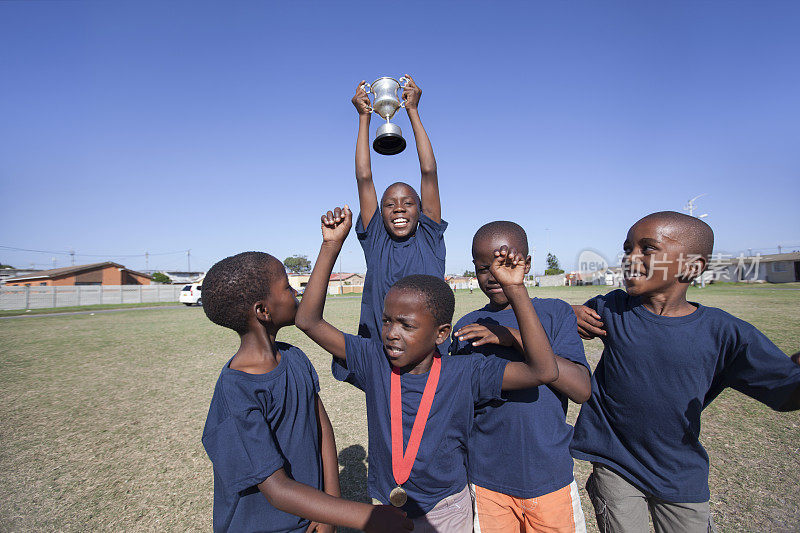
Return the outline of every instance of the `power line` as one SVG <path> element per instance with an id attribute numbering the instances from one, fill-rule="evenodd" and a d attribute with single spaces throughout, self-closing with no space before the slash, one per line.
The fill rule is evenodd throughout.
<path id="1" fill-rule="evenodd" d="M 0 245 L 0 249 L 38 253 L 54 254 L 59 255 L 66 255 L 84 257 L 103 257 L 126 258 L 133 258 L 153 256 L 174 255 L 187 253 L 187 250 L 181 250 L 169 252 L 154 253 L 128 254 L 116 254 L 112 253 L 100 254 L 90 254 L 78 253 L 73 250 L 65 251 L 44 250 L 23 248 Z"/>

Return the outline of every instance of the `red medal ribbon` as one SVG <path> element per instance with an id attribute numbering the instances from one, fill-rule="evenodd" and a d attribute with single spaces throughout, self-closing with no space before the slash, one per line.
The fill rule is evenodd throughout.
<path id="1" fill-rule="evenodd" d="M 392 452 L 392 468 L 394 478 L 398 485 L 402 485 L 409 479 L 433 401 L 439 380 L 441 364 L 441 357 L 437 355 L 433 360 L 413 426 L 405 454 L 403 452 L 403 436 L 401 386 L 401 378 L 397 369 L 393 367 L 391 375 L 390 400 L 390 413 Z"/>

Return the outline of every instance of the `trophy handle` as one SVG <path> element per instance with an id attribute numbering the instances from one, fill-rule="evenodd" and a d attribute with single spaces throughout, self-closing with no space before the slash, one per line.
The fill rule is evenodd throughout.
<path id="1" fill-rule="evenodd" d="M 372 92 L 371 89 L 371 85 L 372 84 L 364 82 L 366 83 L 363 86 L 363 87 L 366 93 L 368 95 Z M 370 113 L 375 111 L 371 104 L 369 108 Z M 367 95 L 367 97 L 369 101 L 369 95 L 368 97 Z"/>
<path id="2" fill-rule="evenodd" d="M 398 81 L 402 84 L 398 89 L 398 90 L 403 89 L 408 85 L 409 79 L 405 77 L 401 77 Z M 399 96 L 399 99 L 401 103 L 400 106 L 401 108 L 405 108 L 405 102 L 402 98 L 402 92 Z"/>

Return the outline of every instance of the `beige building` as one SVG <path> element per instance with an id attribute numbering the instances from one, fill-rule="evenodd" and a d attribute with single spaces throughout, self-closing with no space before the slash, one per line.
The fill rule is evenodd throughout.
<path id="1" fill-rule="evenodd" d="M 708 269 L 704 276 L 712 280 L 725 281 L 733 281 L 783 283 L 800 281 L 800 251 L 787 253 L 738 257 L 730 257 L 716 258 L 712 256 Z"/>
<path id="2" fill-rule="evenodd" d="M 339 294 L 362 293 L 365 277 L 363 274 L 351 273 L 332 273 L 329 280 L 328 289 L 328 294 Z"/>
<path id="3" fill-rule="evenodd" d="M 84 285 L 148 285 L 152 282 L 150 276 L 127 268 L 120 264 L 112 262 L 102 262 L 33 272 L 6 280 L 7 286 L 51 286 Z"/>
<path id="4" fill-rule="evenodd" d="M 291 273 L 287 274 L 289 281 L 291 287 L 298 291 L 306 286 L 310 278 L 310 274 L 300 274 Z"/>

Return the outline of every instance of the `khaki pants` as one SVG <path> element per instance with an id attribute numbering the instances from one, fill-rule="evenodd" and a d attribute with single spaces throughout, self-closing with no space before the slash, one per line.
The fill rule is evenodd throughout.
<path id="1" fill-rule="evenodd" d="M 472 533 L 473 522 L 472 503 L 469 490 L 466 485 L 461 492 L 445 498 L 438 502 L 434 508 L 424 515 L 413 520 L 415 533 Z"/>
<path id="2" fill-rule="evenodd" d="M 610 468 L 600 463 L 593 463 L 593 471 L 587 482 L 586 488 L 595 510 L 599 529 L 603 533 L 634 533 L 647 532 L 649 528 L 648 511 L 651 516 L 656 533 L 714 533 L 708 502 L 698 503 L 678 503 L 668 502 L 640 490 Z"/>

